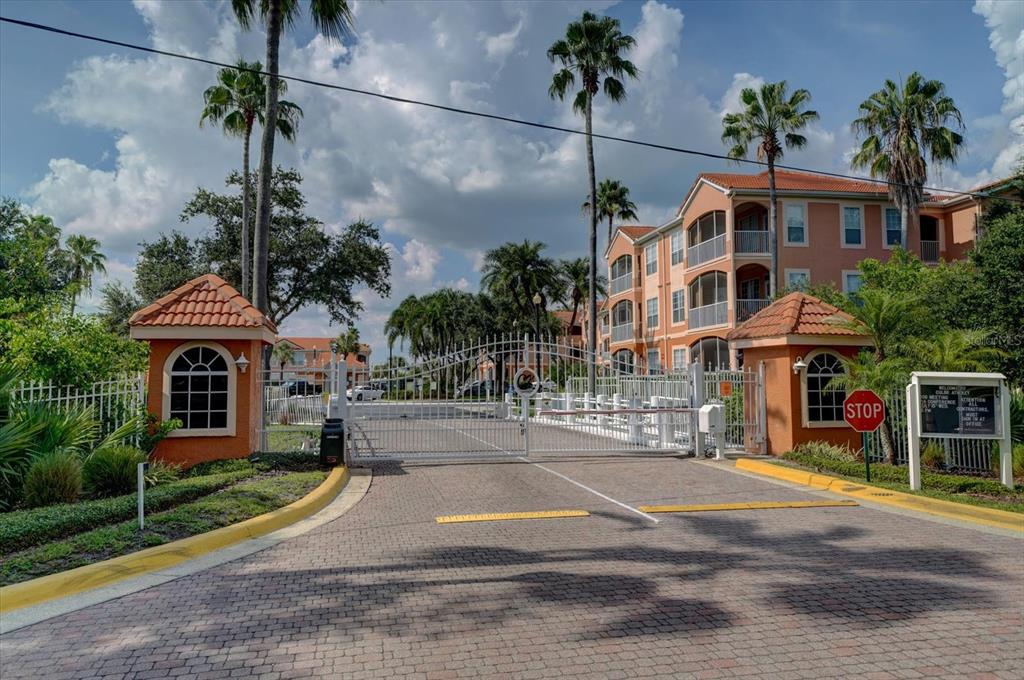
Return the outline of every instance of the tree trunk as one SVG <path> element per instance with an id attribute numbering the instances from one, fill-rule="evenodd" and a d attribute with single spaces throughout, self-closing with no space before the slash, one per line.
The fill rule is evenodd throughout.
<path id="1" fill-rule="evenodd" d="M 267 70 L 270 74 L 266 96 L 265 119 L 262 132 L 261 155 L 257 201 L 257 217 L 254 242 L 253 303 L 261 312 L 267 313 L 269 309 L 268 269 L 271 207 L 271 184 L 273 169 L 273 156 L 278 110 L 279 81 L 278 77 L 279 61 L 279 43 L 282 25 L 281 6 L 282 0 L 267 0 L 268 5 L 267 20 Z"/>
<path id="2" fill-rule="evenodd" d="M 588 306 L 589 314 L 588 341 L 589 347 L 587 368 L 588 382 L 588 390 L 592 395 L 596 393 L 596 368 L 597 338 L 596 334 L 597 314 L 596 287 L 597 265 L 597 196 L 592 134 L 592 95 L 588 92 L 586 101 L 585 120 L 586 144 L 591 208 L 589 242 L 590 265 Z"/>
<path id="3" fill-rule="evenodd" d="M 768 300 L 772 299 L 776 295 L 778 276 L 778 241 L 777 198 L 775 178 L 774 155 L 768 155 L 769 201 L 769 239 L 770 261 L 769 283 Z M 805 214 L 805 229 L 807 220 Z"/>
<path id="4" fill-rule="evenodd" d="M 883 420 L 880 426 L 880 438 L 883 451 L 886 459 L 890 465 L 896 465 L 896 451 L 893 436 L 887 420 Z"/>
<path id="5" fill-rule="evenodd" d="M 608 244 L 610 244 L 612 238 L 613 230 L 613 216 L 610 215 L 608 221 Z"/>
<path id="6" fill-rule="evenodd" d="M 901 245 L 905 250 L 907 247 L 907 239 L 908 231 L 911 215 L 911 206 L 905 202 L 904 205 L 900 205 L 901 225 Z"/>
<path id="7" fill-rule="evenodd" d="M 248 121 L 243 143 L 243 179 L 242 212 L 241 245 L 241 292 L 243 296 L 250 295 L 250 276 L 251 261 L 250 239 L 251 199 L 249 187 L 250 183 L 250 147 L 252 123 Z"/>

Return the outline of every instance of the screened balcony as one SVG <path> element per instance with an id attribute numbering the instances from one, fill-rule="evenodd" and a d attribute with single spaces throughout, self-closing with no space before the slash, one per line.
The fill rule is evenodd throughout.
<path id="1" fill-rule="evenodd" d="M 633 305 L 631 301 L 626 300 L 622 300 L 612 308 L 611 342 L 631 341 L 635 338 L 633 320 Z"/>
<path id="2" fill-rule="evenodd" d="M 712 271 L 702 275 L 689 284 L 689 328 L 693 329 L 726 324 L 728 320 L 727 297 L 727 276 L 724 272 Z"/>
<path id="3" fill-rule="evenodd" d="M 755 203 L 745 203 L 737 206 L 736 211 L 734 237 L 734 252 L 738 254 L 769 254 L 768 213 L 764 207 Z"/>
<path id="4" fill-rule="evenodd" d="M 701 217 L 687 228 L 687 263 L 690 268 L 718 258 L 725 256 L 725 211 L 714 211 Z"/>
<path id="5" fill-rule="evenodd" d="M 631 290 L 634 286 L 633 280 L 632 257 L 629 255 L 622 255 L 613 262 L 610 268 L 610 282 L 609 287 L 610 295 L 614 295 Z"/>

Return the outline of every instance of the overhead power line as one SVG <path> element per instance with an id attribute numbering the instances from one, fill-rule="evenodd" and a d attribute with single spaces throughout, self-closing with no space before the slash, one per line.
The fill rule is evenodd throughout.
<path id="1" fill-rule="evenodd" d="M 425 107 L 459 114 L 574 135 L 587 136 L 585 131 L 528 120 L 408 98 L 290 75 L 276 74 L 279 79 L 340 91 L 372 97 L 389 101 Z M 158 55 L 220 67 L 245 71 L 271 77 L 268 71 L 240 68 L 236 65 L 209 59 L 68 30 L 40 23 L 0 16 L 0 22 L 26 27 L 51 33 Z M 722 154 L 597 133 L 591 133 L 593 138 L 694 156 L 767 167 L 767 162 L 751 159 L 738 159 Z M 903 183 L 781 164 L 775 164 L 776 168 L 836 178 L 867 182 L 889 186 L 903 186 Z M 923 186 L 923 190 L 945 194 L 981 198 L 987 197 L 984 193 L 954 190 Z"/>

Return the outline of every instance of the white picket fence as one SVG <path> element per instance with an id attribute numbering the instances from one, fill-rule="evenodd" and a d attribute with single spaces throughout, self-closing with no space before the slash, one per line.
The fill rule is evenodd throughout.
<path id="1" fill-rule="evenodd" d="M 59 408 L 91 408 L 101 427 L 101 436 L 122 426 L 132 418 L 145 412 L 147 394 L 146 373 L 138 372 L 119 376 L 109 380 L 96 382 L 83 387 L 56 384 L 52 382 L 26 381 L 18 384 L 10 390 L 11 404 L 43 404 Z"/>

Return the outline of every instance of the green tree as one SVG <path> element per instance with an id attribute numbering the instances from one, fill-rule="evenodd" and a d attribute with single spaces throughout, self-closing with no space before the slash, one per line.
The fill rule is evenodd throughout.
<path id="1" fill-rule="evenodd" d="M 564 36 L 551 45 L 547 53 L 549 60 L 561 66 L 553 76 L 548 92 L 550 97 L 563 100 L 575 86 L 577 76 L 582 88 L 574 95 L 573 110 L 584 117 L 585 123 L 590 212 L 589 253 L 590 258 L 589 319 L 597 319 L 597 234 L 598 202 L 592 132 L 593 103 L 596 96 L 603 89 L 605 95 L 611 102 L 620 102 L 627 96 L 623 78 L 637 78 L 639 72 L 633 63 L 621 56 L 635 46 L 635 38 L 622 33 L 619 21 L 610 17 L 601 17 L 584 10 L 579 20 L 568 23 Z M 596 323 L 590 323 L 588 336 L 588 391 L 596 394 Z"/>
<path id="2" fill-rule="evenodd" d="M 570 330 L 576 323 L 580 307 L 587 294 L 589 283 L 589 264 L 587 258 L 576 258 L 562 261 L 561 266 L 567 291 L 565 295 L 566 301 L 570 304 L 572 313 L 569 325 Z M 603 275 L 598 275 L 596 286 L 598 296 L 607 296 L 607 281 Z"/>
<path id="3" fill-rule="evenodd" d="M 231 0 L 234 13 L 242 28 L 248 29 L 258 15 L 263 21 L 266 31 L 266 61 L 269 78 L 266 89 L 257 199 L 257 210 L 255 234 L 252 302 L 261 311 L 269 313 L 271 308 L 270 273 L 272 183 L 274 172 L 273 155 L 279 108 L 278 96 L 280 92 L 279 65 L 279 46 L 283 28 L 294 26 L 301 11 L 301 0 Z M 310 17 L 315 29 L 329 39 L 340 39 L 351 34 L 354 16 L 347 0 L 309 0 Z"/>
<path id="4" fill-rule="evenodd" d="M 66 260 L 60 245 L 60 230 L 49 217 L 25 214 L 18 203 L 12 198 L 4 198 L 0 203 L 0 296 L 18 300 L 21 304 L 35 309 L 48 305 L 57 298 L 63 297 L 68 282 Z"/>
<path id="5" fill-rule="evenodd" d="M 70 313 L 74 314 L 77 297 L 82 292 L 91 292 L 94 273 L 105 273 L 105 257 L 99 250 L 100 244 L 98 240 L 87 236 L 77 234 L 69 236 L 66 240 L 66 253 L 67 263 L 70 273 L 70 294 L 71 298 Z"/>
<path id="6" fill-rule="evenodd" d="M 285 366 L 294 360 L 295 351 L 292 346 L 288 341 L 282 340 L 275 345 L 271 352 L 271 357 L 279 363 L 279 381 L 284 383 L 284 376 Z"/>
<path id="7" fill-rule="evenodd" d="M 953 125 L 961 131 L 965 129 L 960 112 L 947 94 L 943 83 L 936 80 L 927 80 L 917 72 L 913 72 L 902 85 L 887 79 L 882 89 L 874 93 L 859 106 L 860 115 L 852 124 L 855 134 L 866 135 L 851 162 L 853 168 L 868 168 L 872 177 L 883 178 L 888 182 L 889 195 L 900 211 L 902 242 L 905 246 L 908 225 L 916 221 L 918 205 L 924 198 L 923 186 L 927 178 L 927 157 L 936 165 L 956 160 L 963 146 L 963 136 L 946 125 Z"/>
<path id="8" fill-rule="evenodd" d="M 608 241 L 611 242 L 614 219 L 625 220 L 637 220 L 636 205 L 629 199 L 629 189 L 617 180 L 605 179 L 597 186 L 597 211 L 598 215 L 608 220 Z M 591 213 L 590 201 L 588 200 L 582 204 L 581 208 L 584 213 Z"/>
<path id="9" fill-rule="evenodd" d="M 1024 331 L 1021 326 L 1024 315 L 1024 207 L 1019 207 L 995 219 L 986 219 L 984 235 L 970 255 L 970 261 L 977 270 L 983 299 L 976 309 L 984 317 L 984 324 L 992 333 L 991 340 L 1006 352 L 1000 369 L 1014 384 L 1024 384 Z"/>
<path id="10" fill-rule="evenodd" d="M 343 361 L 347 361 L 348 355 L 355 355 L 359 353 L 361 349 L 360 337 L 358 329 L 354 327 L 350 327 L 343 331 L 332 341 L 331 346 L 333 351 L 341 356 Z"/>
<path id="11" fill-rule="evenodd" d="M 250 228 L 251 224 L 250 141 L 255 123 L 265 124 L 264 110 L 266 105 L 267 76 L 262 74 L 262 64 L 258 61 L 250 63 L 239 59 L 235 68 L 223 68 L 218 71 L 217 83 L 204 91 L 204 106 L 200 119 L 200 127 L 206 122 L 220 123 L 225 134 L 243 138 L 243 183 L 241 253 L 241 291 L 243 295 L 249 295 L 249 282 L 251 246 Z M 287 141 L 294 142 L 298 120 L 303 115 L 302 108 L 291 102 L 279 99 L 276 127 L 279 134 Z M 279 81 L 278 93 L 283 94 L 287 87 L 287 81 Z"/>
<path id="12" fill-rule="evenodd" d="M 756 143 L 757 159 L 767 163 L 769 187 L 769 247 L 771 259 L 769 277 L 769 292 L 772 297 L 778 289 L 778 242 L 777 195 L 775 177 L 775 162 L 782 158 L 785 149 L 797 149 L 805 147 L 808 139 L 798 132 L 819 117 L 817 111 L 801 109 L 812 99 L 807 89 L 798 89 L 788 96 L 786 80 L 774 83 L 764 83 L 759 90 L 744 87 L 739 98 L 744 108 L 742 112 L 726 114 L 723 118 L 722 142 L 731 145 L 728 156 L 738 160 L 746 157 L 751 143 Z"/>
<path id="13" fill-rule="evenodd" d="M 362 284 L 385 298 L 390 292 L 390 258 L 376 227 L 365 221 L 354 222 L 338 233 L 328 233 L 322 221 L 306 213 L 306 201 L 301 191 L 302 177 L 297 171 L 278 168 L 271 185 L 273 210 L 271 217 L 274 238 L 270 241 L 267 314 L 277 325 L 303 306 L 315 304 L 324 305 L 332 322 L 347 325 L 364 306 L 355 297 L 355 289 Z M 214 272 L 236 287 L 240 285 L 241 274 L 237 254 L 240 245 L 242 201 L 237 193 L 219 194 L 200 188 L 183 209 L 181 219 L 186 222 L 195 219 L 211 223 L 211 227 L 194 245 L 193 264 Z M 242 180 L 239 173 L 233 172 L 227 179 L 228 186 L 237 186 Z"/>
<path id="14" fill-rule="evenodd" d="M 131 316 L 145 305 L 129 288 L 119 281 L 114 281 L 104 285 L 101 291 L 100 317 L 110 332 L 123 337 L 128 337 L 130 329 L 128 323 Z"/>
<path id="15" fill-rule="evenodd" d="M 989 335 L 987 331 L 974 329 L 970 330 L 948 328 L 932 336 L 910 339 L 909 348 L 915 370 L 966 372 L 986 372 L 996 367 L 1004 354 L 1001 350 L 988 344 Z"/>
<path id="16" fill-rule="evenodd" d="M 496 300 L 509 303 L 514 310 L 516 317 L 525 329 L 534 327 L 536 319 L 533 298 L 536 293 L 540 295 L 540 313 L 545 316 L 549 302 L 561 300 L 563 293 L 564 280 L 557 262 L 541 254 L 546 246 L 541 242 L 525 240 L 521 243 L 510 242 L 486 252 L 481 273 L 481 289 Z"/>
<path id="17" fill-rule="evenodd" d="M 143 305 L 147 305 L 192 279 L 206 272 L 207 269 L 198 257 L 197 250 L 188 237 L 175 229 L 168 234 L 161 233 L 154 241 L 140 243 L 140 251 L 136 263 L 134 288 Z"/>

